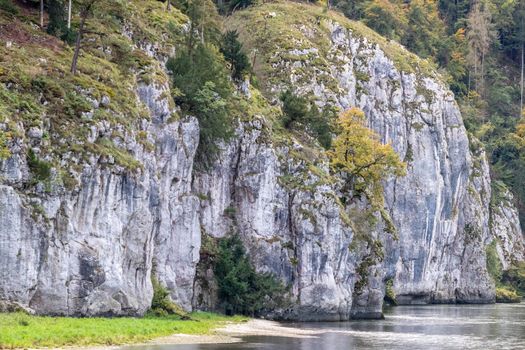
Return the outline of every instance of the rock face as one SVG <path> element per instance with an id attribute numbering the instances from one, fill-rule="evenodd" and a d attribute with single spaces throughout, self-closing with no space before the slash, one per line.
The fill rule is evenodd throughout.
<path id="1" fill-rule="evenodd" d="M 300 23 L 288 22 L 295 42 L 302 46 L 302 50 L 282 48 L 267 58 L 272 68 L 269 79 L 274 82 L 267 88 L 276 94 L 291 85 L 300 93 L 318 98 L 319 106 L 328 101 L 345 109 L 356 105 L 366 113 L 370 127 L 380 134 L 383 142 L 389 142 L 408 164 L 408 176 L 385 182 L 386 207 L 397 228 L 399 240 L 387 240 L 386 255 L 382 268 L 385 278 L 394 278 L 394 289 L 400 303 L 445 303 L 456 302 L 481 303 L 494 301 L 494 286 L 487 273 L 484 250 L 487 242 L 491 240 L 489 226 L 490 178 L 485 155 L 482 150 L 471 151 L 459 110 L 452 94 L 436 76 L 428 77 L 421 74 L 422 68 L 407 73 L 399 70 L 394 62 L 377 44 L 363 37 L 346 24 L 327 19 L 304 25 L 304 17 Z M 249 43 L 249 37 L 265 34 L 255 29 L 244 36 Z M 276 21 L 286 15 L 276 4 Z M 414 58 L 413 64 L 419 67 L 424 63 Z"/>
<path id="2" fill-rule="evenodd" d="M 273 273 L 290 287 L 290 303 L 286 308 L 269 311 L 269 317 L 304 320 L 339 320 L 380 317 L 386 281 L 391 279 L 399 303 L 494 302 L 494 288 L 485 266 L 485 247 L 496 235 L 502 262 L 523 258 L 523 242 L 516 212 L 508 196 L 504 206 L 492 208 L 492 221 L 489 225 L 491 186 L 487 162 L 482 149 L 469 142 L 454 96 L 436 76 L 425 76 L 418 72 L 402 72 L 380 46 L 357 34 L 343 22 L 325 19 L 295 27 L 302 49 L 275 51 L 288 59 L 272 59 L 269 71 L 280 79 L 270 79 L 269 93 L 277 93 L 292 83 L 298 92 L 315 97 L 320 106 L 329 102 L 342 108 L 357 106 L 365 112 L 370 126 L 408 162 L 408 175 L 385 182 L 385 208 L 372 208 L 367 201 L 345 192 L 342 179 L 330 174 L 326 157 L 289 136 L 285 142 L 273 136 L 269 115 L 254 115 L 241 122 L 234 136 L 208 173 L 193 172 L 193 160 L 198 143 L 198 123 L 192 118 L 172 122 L 167 83 L 138 84 L 134 91 L 151 115 L 119 141 L 142 166 L 133 171 L 119 167 L 111 157 L 92 156 L 78 173 L 78 183 L 71 191 L 57 182 L 28 187 L 32 180 L 26 156 L 29 147 L 38 151 L 43 131 L 28 129 L 26 142 L 16 138 L 10 145 L 12 156 L 0 164 L 0 305 L 4 308 L 29 308 L 41 314 L 84 315 L 141 315 L 149 308 L 152 296 L 151 274 L 170 290 L 172 299 L 185 309 L 217 309 L 216 286 L 209 266 L 199 265 L 202 237 L 222 237 L 233 232 L 239 233 L 258 271 Z M 111 135 L 113 130 L 100 121 L 92 129 L 92 139 Z M 152 145 L 151 149 L 135 141 L 134 133 L 141 132 Z M 248 102 L 257 97 L 245 83 L 242 89 Z M 283 20 L 284 12 L 277 9 L 268 21 Z"/>
<path id="3" fill-rule="evenodd" d="M 198 223 L 190 214 L 198 208 L 195 197 L 188 193 L 190 188 L 193 158 L 198 138 L 198 126 L 195 120 L 171 123 L 165 122 L 171 113 L 165 100 L 158 98 L 168 87 L 151 85 L 138 87 L 138 96 L 149 106 L 152 122 L 143 122 L 143 129 L 156 143 L 155 152 L 146 152 L 142 146 L 133 142 L 127 145 L 143 165 L 142 170 L 132 173 L 107 166 L 112 160 L 95 158 L 83 168 L 77 190 L 69 192 L 57 186 L 32 193 L 24 193 L 23 186 L 28 180 L 28 167 L 22 145 L 7 162 L 2 163 L 1 176 L 4 180 L 0 190 L 0 299 L 17 302 L 43 314 L 78 315 L 131 315 L 142 314 L 149 308 L 152 296 L 151 273 L 155 247 L 169 244 L 171 248 L 155 255 L 159 265 L 158 273 L 167 281 L 186 287 L 185 265 L 189 264 L 191 271 L 198 259 L 198 251 L 192 255 L 189 247 L 200 242 Z M 97 134 L 112 133 L 101 124 L 93 132 Z M 175 264 L 180 274 L 174 275 L 171 268 Z M 180 299 L 186 294 L 180 291 Z M 187 292 L 191 293 L 191 282 Z"/>
<path id="4" fill-rule="evenodd" d="M 275 149 L 265 137 L 264 119 L 255 119 L 238 130 L 238 139 L 228 146 L 227 150 L 210 174 L 199 176 L 195 182 L 195 192 L 204 194 L 207 199 L 201 202 L 201 222 L 204 233 L 214 237 L 222 237 L 230 231 L 239 232 L 258 270 L 275 274 L 291 287 L 292 306 L 286 310 L 274 310 L 272 317 L 306 320 L 345 320 L 351 317 L 354 285 L 358 277 L 356 273 L 356 263 L 367 250 L 353 252 L 349 248 L 354 235 L 349 224 L 344 221 L 334 184 L 322 176 L 328 169 L 319 169 L 317 176 L 310 171 L 305 162 L 295 162 L 290 154 L 301 150 L 301 146 L 297 144 Z M 379 315 L 383 293 L 380 287 L 377 292 L 378 303 L 373 311 Z M 196 295 L 196 300 L 203 300 L 204 296 Z M 214 305 L 198 305 L 202 307 L 214 308 Z"/>
<path id="5" fill-rule="evenodd" d="M 525 261 L 525 244 L 520 225 L 519 215 L 517 210 L 513 204 L 513 195 L 507 190 L 502 188 L 501 193 L 497 194 L 498 199 L 492 208 L 491 227 L 494 240 L 496 244 L 496 250 L 503 270 L 508 270 L 512 263 Z"/>

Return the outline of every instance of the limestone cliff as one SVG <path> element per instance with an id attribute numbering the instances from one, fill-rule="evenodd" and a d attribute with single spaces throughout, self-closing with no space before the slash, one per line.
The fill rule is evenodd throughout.
<path id="1" fill-rule="evenodd" d="M 178 118 L 169 91 L 169 79 L 159 64 L 171 50 L 163 47 L 164 39 L 155 43 L 131 24 L 125 22 L 117 33 L 133 47 L 134 56 L 140 57 L 140 68 L 126 76 L 125 104 L 136 109 L 115 111 L 119 94 L 108 95 L 78 88 L 78 94 L 89 99 L 89 110 L 83 112 L 78 128 L 86 131 L 86 138 L 65 150 L 58 147 L 62 139 L 47 109 L 37 123 L 18 120 L 12 114 L 1 120 L 2 130 L 18 130 L 8 142 L 10 156 L 0 162 L 0 300 L 23 305 L 43 314 L 86 315 L 142 315 L 150 305 L 152 294 L 151 273 L 170 290 L 172 299 L 185 309 L 217 307 L 214 286 L 212 272 L 199 264 L 202 237 L 222 237 L 234 231 L 240 234 L 258 271 L 274 272 L 290 289 L 290 303 L 286 308 L 268 311 L 270 317 L 307 320 L 343 320 L 353 317 L 380 317 L 386 281 L 391 279 L 400 303 L 494 302 L 494 286 L 485 267 L 485 247 L 495 235 L 501 239 L 502 260 L 521 237 L 517 215 L 508 199 L 505 209 L 491 208 L 491 181 L 484 151 L 470 142 L 453 95 L 428 63 L 414 57 L 397 44 L 386 41 L 364 27 L 318 7 L 279 2 L 238 11 L 226 25 L 239 30 L 247 49 L 258 49 L 256 71 L 266 98 L 248 84 L 238 91 L 248 103 L 265 105 L 240 119 L 234 138 L 226 145 L 214 166 L 206 172 L 195 172 L 192 167 L 199 134 L 196 118 Z M 385 208 L 374 210 L 366 200 L 346 194 L 341 178 L 329 172 L 327 159 L 320 148 L 274 127 L 275 109 L 271 105 L 279 92 L 290 86 L 322 105 L 328 103 L 344 108 L 356 106 L 364 110 L 370 127 L 379 133 L 384 142 L 389 142 L 408 164 L 408 175 L 385 181 Z M 53 164 L 46 180 L 36 174 L 39 163 L 30 156 L 31 152 Z M 76 181 L 67 187 L 65 172 Z M 161 3 L 152 2 L 153 11 L 160 11 Z M 115 118 L 133 112 L 133 118 Z M 181 33 L 185 22 L 179 13 Z"/>

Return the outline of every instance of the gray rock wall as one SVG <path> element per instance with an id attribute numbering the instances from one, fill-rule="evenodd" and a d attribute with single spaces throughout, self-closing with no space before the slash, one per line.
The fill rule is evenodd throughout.
<path id="1" fill-rule="evenodd" d="M 418 72 L 408 73 L 399 71 L 394 63 L 378 46 L 336 22 L 328 21 L 324 24 L 327 28 L 326 39 L 330 44 L 328 51 L 317 50 L 314 41 L 310 41 L 312 29 L 302 28 L 304 36 L 300 38 L 303 46 L 311 42 L 312 48 L 293 53 L 300 59 L 274 63 L 275 72 L 288 72 L 289 81 L 273 87 L 272 91 L 278 92 L 291 83 L 300 93 L 317 97 L 319 105 L 331 100 L 342 108 L 358 107 L 365 112 L 369 125 L 380 135 L 383 142 L 391 144 L 408 166 L 406 177 L 385 181 L 386 207 L 397 227 L 399 238 L 388 246 L 385 268 L 387 277 L 394 277 L 394 288 L 400 303 L 489 302 L 494 301 L 494 288 L 487 273 L 484 251 L 489 235 L 490 176 L 484 153 L 473 155 L 469 148 L 469 140 L 453 95 L 438 76 L 428 77 Z M 318 60 L 325 60 L 329 63 L 323 69 L 305 70 Z"/>
<path id="2" fill-rule="evenodd" d="M 496 234 L 502 261 L 523 258 L 523 244 L 516 213 L 509 199 L 504 207 L 493 210 L 489 226 L 491 188 L 487 162 L 481 148 L 473 151 L 453 96 L 437 76 L 427 77 L 414 73 L 402 73 L 378 46 L 329 20 L 324 39 L 329 43 L 327 52 L 321 52 L 312 41 L 310 49 L 294 51 L 292 57 L 301 57 L 297 62 L 274 62 L 273 70 L 287 74 L 289 81 L 271 88 L 276 94 L 292 82 L 300 93 L 315 96 L 320 105 L 330 101 L 344 109 L 355 105 L 365 111 L 370 127 L 377 131 L 384 142 L 389 142 L 408 164 L 408 176 L 385 181 L 385 215 L 391 217 L 398 233 L 387 233 L 385 219 L 364 200 L 357 197 L 341 205 L 340 197 L 351 197 L 343 188 L 341 178 L 329 175 L 327 159 L 317 150 L 313 152 L 294 139 L 279 143 L 270 135 L 269 116 L 255 116 L 241 125 L 212 169 L 207 174 L 193 172 L 193 160 L 198 141 L 198 124 L 194 118 L 171 122 L 167 83 L 136 86 L 137 99 L 147 107 L 151 116 L 114 141 L 128 150 L 142 166 L 134 171 L 124 170 L 111 157 L 91 156 L 76 175 L 78 186 L 68 191 L 53 173 L 50 184 L 32 186 L 25 154 L 29 146 L 39 153 L 42 131 L 31 129 L 23 139 L 12 140 L 12 157 L 0 163 L 0 300 L 3 306 L 26 306 L 41 314 L 84 315 L 142 315 L 149 307 L 152 298 L 151 273 L 170 290 L 172 299 L 185 309 L 218 307 L 212 270 L 203 265 L 197 274 L 202 234 L 218 238 L 236 231 L 241 236 L 258 271 L 273 273 L 290 287 L 290 305 L 268 315 L 277 318 L 308 320 L 339 320 L 380 317 L 386 280 L 391 278 L 400 303 L 459 302 L 493 302 L 495 290 L 485 268 L 485 246 Z M 92 128 L 91 142 L 100 137 L 111 138 L 113 128 L 101 121 Z M 154 146 L 153 151 L 136 142 L 133 133 L 141 131 Z M 318 57 L 328 62 L 321 70 L 305 71 Z M 304 44 L 314 32 L 305 27 Z"/>
<path id="3" fill-rule="evenodd" d="M 177 291 L 176 296 L 184 306 L 189 307 L 192 293 L 193 271 L 198 259 L 200 236 L 195 213 L 198 204 L 190 191 L 193 158 L 198 140 L 198 125 L 195 119 L 171 123 L 165 122 L 171 114 L 166 100 L 158 97 L 169 87 L 152 85 L 138 87 L 138 96 L 151 110 L 151 121 L 142 123 L 141 128 L 155 144 L 155 152 L 148 152 L 129 135 L 125 139 L 126 146 L 144 166 L 133 173 L 114 165 L 112 159 L 94 156 L 78 176 L 79 184 L 75 190 L 69 192 L 58 182 L 45 189 L 38 185 L 34 191 L 27 191 L 24 186 L 29 180 L 24 145 L 14 149 L 12 158 L 2 164 L 0 197 L 0 299 L 17 302 L 43 314 L 78 315 L 141 315 L 149 308 L 152 296 L 151 273 L 154 255 L 159 277 L 171 288 Z M 101 123 L 92 130 L 95 138 L 111 134 L 111 130 Z M 167 248 L 158 252 L 158 246 Z"/>
<path id="4" fill-rule="evenodd" d="M 492 234 L 496 244 L 496 250 L 499 259 L 502 265 L 502 270 L 507 270 L 512 264 L 525 261 L 525 244 L 523 235 L 520 224 L 519 216 L 518 212 L 513 203 L 513 196 L 507 189 L 500 189 L 498 194 L 496 194 L 496 200 L 493 201 L 491 214 L 492 214 L 490 226 L 492 231 Z"/>

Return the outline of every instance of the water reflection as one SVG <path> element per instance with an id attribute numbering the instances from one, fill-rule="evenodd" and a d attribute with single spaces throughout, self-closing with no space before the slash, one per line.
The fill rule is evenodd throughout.
<path id="1" fill-rule="evenodd" d="M 298 339 L 279 337 L 260 336 L 243 338 L 244 343 L 232 344 L 179 345 L 163 345 L 131 347 L 126 350 L 239 350 L 243 349 L 280 350 L 298 350 L 375 349 L 401 349 L 405 350 L 420 349 L 476 349 L 521 350 L 525 349 L 525 303 L 520 304 L 470 305 L 403 306 L 389 309 L 385 311 L 386 320 L 374 321 L 357 321 L 334 323 L 290 323 L 286 326 L 317 330 L 321 332 L 317 337 Z"/>

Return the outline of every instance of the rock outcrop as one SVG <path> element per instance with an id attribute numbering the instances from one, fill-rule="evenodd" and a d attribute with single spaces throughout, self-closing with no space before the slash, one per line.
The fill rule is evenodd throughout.
<path id="1" fill-rule="evenodd" d="M 354 24 L 340 17 L 322 14 L 321 8 L 295 4 L 302 17 L 297 23 L 277 3 L 238 12 L 228 25 L 232 28 L 250 28 L 240 35 L 248 47 L 254 47 L 281 24 L 293 31 L 283 36 L 294 43 L 293 48 L 283 47 L 277 38 L 270 54 L 258 57 L 267 81 L 266 91 L 270 99 L 289 86 L 315 99 L 320 106 L 329 103 L 342 108 L 357 106 L 365 112 L 370 126 L 409 164 L 406 177 L 385 180 L 385 208 L 375 209 L 363 198 L 354 198 L 344 190 L 343 179 L 330 173 L 324 153 L 289 136 L 285 139 L 274 136 L 269 116 L 258 114 L 246 116 L 212 168 L 206 173 L 193 171 L 193 161 L 198 142 L 198 122 L 193 118 L 174 121 L 167 76 L 149 83 L 136 83 L 133 93 L 150 115 L 131 129 L 119 128 L 121 137 L 112 137 L 115 127 L 101 121 L 92 126 L 90 139 L 110 138 L 129 151 L 139 166 L 129 170 L 119 165 L 110 157 L 93 154 L 75 174 L 78 183 L 69 190 L 52 171 L 51 181 L 34 183 L 26 155 L 30 149 L 38 152 L 43 130 L 31 129 L 10 143 L 11 156 L 0 164 L 0 304 L 29 308 L 40 314 L 83 315 L 141 315 L 148 309 L 152 296 L 151 274 L 170 290 L 172 299 L 185 309 L 217 308 L 212 270 L 199 264 L 202 237 L 220 238 L 234 231 L 240 235 L 258 271 L 273 273 L 290 287 L 290 304 L 285 308 L 269 312 L 270 317 L 300 320 L 339 320 L 380 317 L 386 281 L 391 279 L 399 303 L 481 303 L 494 301 L 494 286 L 486 270 L 485 247 L 496 235 L 502 260 L 523 259 L 523 243 L 515 209 L 508 198 L 505 207 L 492 208 L 492 220 L 490 224 L 491 181 L 484 151 L 470 143 L 453 95 L 435 73 L 401 47 L 364 36 Z M 249 25 L 259 11 L 266 13 L 267 27 Z M 154 147 L 135 141 L 137 132 Z M 243 99 L 260 99 L 259 93 L 249 93 Z M 396 49 L 408 66 L 400 67 Z M 244 84 L 245 94 L 252 88 Z"/>
<path id="2" fill-rule="evenodd" d="M 491 223 L 490 225 L 496 246 L 496 251 L 503 270 L 508 270 L 513 264 L 525 261 L 525 244 L 524 239 L 520 225 L 519 214 L 513 203 L 513 196 L 506 188 L 496 189 L 500 193 L 495 194 L 495 199 L 493 202 L 491 214 Z"/>
<path id="3" fill-rule="evenodd" d="M 490 239 L 489 223 L 490 177 L 485 155 L 482 150 L 470 151 L 469 140 L 453 95 L 436 75 L 425 75 L 426 63 L 410 55 L 400 47 L 388 47 L 389 56 L 381 45 L 372 38 L 364 37 L 358 24 L 319 15 L 310 21 L 302 17 L 295 20 L 286 17 L 285 8 L 278 4 L 270 8 L 273 16 L 266 16 L 269 27 L 281 25 L 283 41 L 277 41 L 276 47 L 265 57 L 270 84 L 267 90 L 276 93 L 290 87 L 303 94 L 317 99 L 319 105 L 333 103 L 344 109 L 356 106 L 365 112 L 369 124 L 381 137 L 384 142 L 389 142 L 408 164 L 408 176 L 385 182 L 386 207 L 395 224 L 399 237 L 397 241 L 390 240 L 384 265 L 385 278 L 394 278 L 394 287 L 399 303 L 494 302 L 494 286 L 487 273 L 484 251 L 485 245 Z M 243 31 L 240 25 L 263 15 L 255 11 L 250 14 L 240 14 L 231 24 L 250 45 L 256 45 L 268 35 L 263 28 L 253 28 Z M 392 53 L 395 48 L 412 69 L 401 70 Z M 285 47 L 291 40 L 302 49 Z"/>
<path id="4" fill-rule="evenodd" d="M 2 163 L 0 198 L 0 299 L 16 302 L 29 307 L 40 314 L 79 315 L 141 315 L 149 308 L 153 292 L 151 282 L 152 261 L 156 258 L 158 274 L 168 281 L 175 281 L 179 299 L 183 300 L 186 294 L 192 295 L 193 270 L 198 260 L 200 233 L 195 213 L 198 203 L 190 190 L 193 159 L 198 141 L 198 126 L 195 119 L 171 123 L 165 122 L 171 114 L 165 99 L 158 98 L 167 90 L 167 86 L 144 85 L 137 88 L 138 97 L 144 101 L 151 112 L 151 122 L 143 122 L 142 129 L 155 144 L 155 152 L 148 152 L 131 137 L 126 138 L 129 147 L 144 167 L 137 173 L 111 166 L 112 160 L 94 157 L 83 167 L 77 188 L 73 192 L 55 184 L 47 189 L 37 187 L 35 191 L 26 191 L 24 185 L 30 181 L 25 145 L 12 149 L 13 154 L 10 159 Z M 112 134 L 101 122 L 93 131 L 94 135 Z M 187 264 L 190 271 L 190 276 L 183 275 Z M 177 275 L 173 275 L 172 265 L 177 265 Z M 170 247 L 159 252 L 156 247 L 166 247 Z"/>

